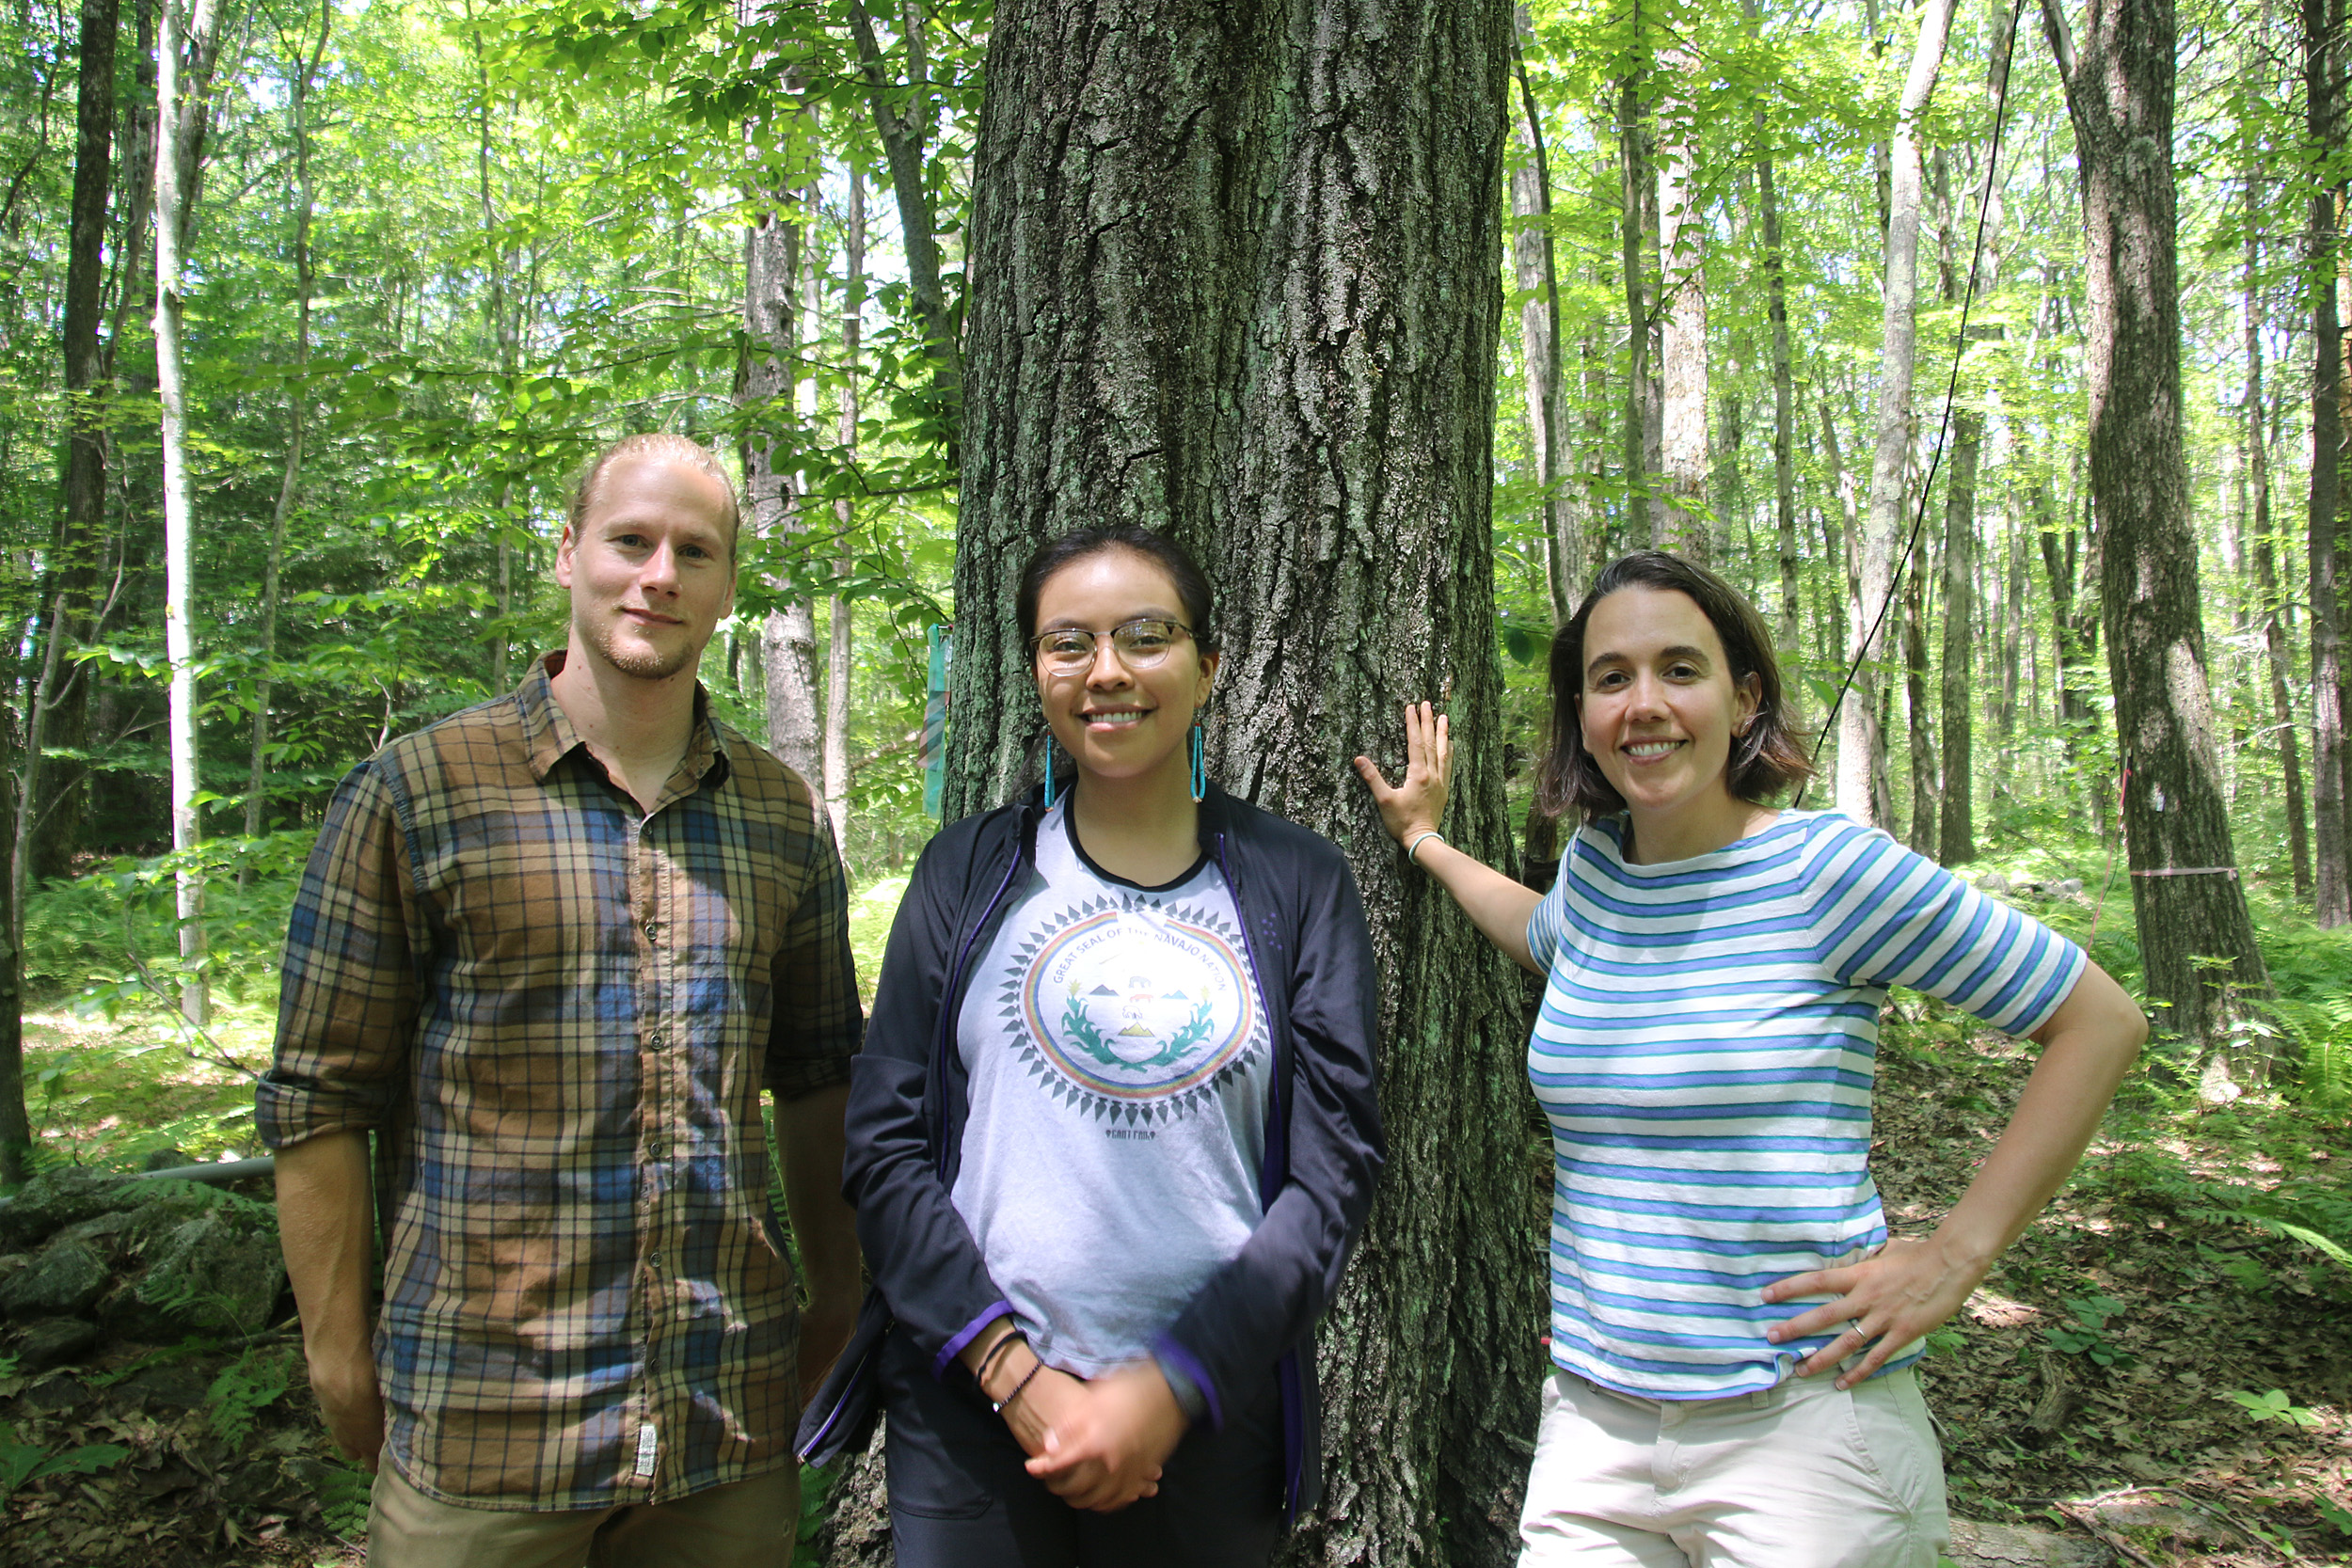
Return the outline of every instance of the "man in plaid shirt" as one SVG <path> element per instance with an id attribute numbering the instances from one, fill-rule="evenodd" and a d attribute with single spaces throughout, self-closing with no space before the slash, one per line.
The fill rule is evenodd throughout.
<path id="1" fill-rule="evenodd" d="M 675 436 L 634 436 L 603 454 L 573 499 L 556 562 L 572 604 L 567 648 L 538 662 L 517 690 L 392 742 L 338 789 L 300 889 L 287 942 L 276 1059 L 258 1094 L 259 1123 L 278 1160 L 280 1223 L 315 1395 L 338 1446 L 377 1470 L 369 1533 L 377 1568 L 606 1563 L 784 1564 L 799 1511 L 790 1435 L 801 1400 L 848 1338 L 860 1283 L 851 1212 L 838 1198 L 846 1084 L 862 1026 L 846 929 L 847 891 L 828 829 L 802 779 L 709 715 L 695 666 L 733 599 L 737 510 L 731 483 L 707 451 Z M 811 1296 L 804 1314 L 771 1206 L 761 1088 L 771 1091 L 787 1203 Z M 371 1338 L 371 1273 L 381 1222 L 382 1306 Z"/>

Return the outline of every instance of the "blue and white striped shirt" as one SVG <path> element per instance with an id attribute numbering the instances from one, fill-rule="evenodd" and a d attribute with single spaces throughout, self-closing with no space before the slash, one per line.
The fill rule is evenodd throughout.
<path id="1" fill-rule="evenodd" d="M 1553 1130 L 1555 1167 L 1550 1241 L 1553 1360 L 1572 1374 L 1654 1399 L 1709 1399 L 1772 1386 L 1786 1361 L 1813 1354 L 1826 1338 L 1770 1345 L 1764 1330 L 1822 1300 L 1764 1305 L 1762 1289 L 1789 1275 L 1854 1260 L 1888 1234 L 1867 1164 L 1879 1009 L 1891 985 L 1941 997 L 2009 1034 L 2030 1034 L 2056 1011 L 2088 961 L 2079 947 L 1890 840 L 1837 814 L 1784 812 L 1765 831 L 1692 860 L 1637 865 L 1624 862 L 1622 819 L 1580 830 L 1528 928 L 1530 947 L 1549 976 L 1527 1057 L 1531 1082 Z"/>

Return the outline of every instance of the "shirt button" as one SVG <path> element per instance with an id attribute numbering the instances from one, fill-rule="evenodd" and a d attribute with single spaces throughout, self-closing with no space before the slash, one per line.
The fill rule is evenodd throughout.
<path id="1" fill-rule="evenodd" d="M 659 929 L 658 923 L 648 920 L 643 927 L 644 933 L 649 944 L 658 942 L 658 937 Z"/>
<path id="2" fill-rule="evenodd" d="M 648 1049 L 659 1051 L 663 1048 L 666 1042 L 665 1037 L 661 1031 L 657 1029 L 649 1033 L 646 1037 L 646 1045 Z"/>
<path id="3" fill-rule="evenodd" d="M 645 1260 L 648 1267 L 657 1270 L 661 1269 L 663 1262 L 663 1254 L 659 1250 L 655 1250 L 648 1253 Z"/>

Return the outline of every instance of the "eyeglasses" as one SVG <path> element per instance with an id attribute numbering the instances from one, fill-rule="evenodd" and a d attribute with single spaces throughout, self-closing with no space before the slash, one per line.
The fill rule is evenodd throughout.
<path id="1" fill-rule="evenodd" d="M 1034 638 L 1032 646 L 1040 661 L 1052 673 L 1073 675 L 1090 669 L 1096 657 L 1098 638 L 1107 634 L 1120 661 L 1131 670 L 1150 669 L 1161 663 L 1190 629 L 1179 623 L 1157 619 L 1138 619 L 1120 625 L 1104 635 L 1084 628 L 1057 628 Z"/>

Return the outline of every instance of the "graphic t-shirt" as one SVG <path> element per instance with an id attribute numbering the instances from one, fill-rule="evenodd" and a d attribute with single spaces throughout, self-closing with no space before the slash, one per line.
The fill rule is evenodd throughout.
<path id="1" fill-rule="evenodd" d="M 2057 1010 L 2087 963 L 2082 951 L 2035 920 L 1986 895 L 1879 832 L 1835 814 L 1785 811 L 1764 831 L 1706 855 L 1666 863 L 1627 863 L 1620 819 L 1581 829 L 1527 930 L 1531 950 L 1549 976 L 1527 1055 L 1531 1083 L 1553 1131 L 1555 1169 L 1550 1237 L 1553 1361 L 1588 1381 L 1657 1399 L 1703 1399 L 1773 1386 L 1788 1362 L 1820 1350 L 1829 1335 L 1772 1346 L 1763 1332 L 1829 1297 L 1764 1305 L 1762 1289 L 1788 1275 L 1856 1259 L 1888 1236 L 1867 1164 L 1879 1011 L 1889 986 L 1904 985 L 1946 1000 L 2009 1034 L 2030 1034 Z M 1889 1366 L 1917 1358 L 1904 1346 Z"/>
<path id="2" fill-rule="evenodd" d="M 952 1199 L 1036 1353 L 1050 1365 L 1089 1378 L 1142 1356 L 1211 1275 L 1238 1254 L 1262 1216 L 1258 1186 L 1271 1062 L 1266 1025 L 1232 899 L 1220 871 L 1206 859 L 1168 886 L 1146 889 L 1104 873 L 1082 855 L 1059 807 L 1039 825 L 1037 863 L 976 972 L 958 1017 L 958 1044 L 969 1079 L 969 1116 Z"/>

